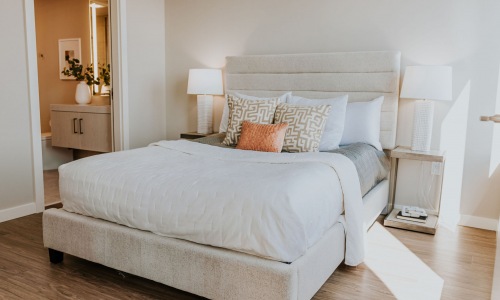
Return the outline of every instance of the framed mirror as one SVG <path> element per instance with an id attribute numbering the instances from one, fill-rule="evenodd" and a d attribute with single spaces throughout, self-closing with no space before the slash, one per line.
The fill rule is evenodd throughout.
<path id="1" fill-rule="evenodd" d="M 99 78 L 101 84 L 93 86 L 93 94 L 105 96 L 110 94 L 111 75 L 110 64 L 111 63 L 110 54 L 109 5 L 108 0 L 92 0 L 89 2 L 90 12 L 90 17 L 91 51 L 91 55 L 94 77 Z"/>

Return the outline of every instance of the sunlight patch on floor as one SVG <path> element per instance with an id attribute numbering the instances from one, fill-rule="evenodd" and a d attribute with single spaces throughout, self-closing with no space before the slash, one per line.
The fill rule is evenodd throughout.
<path id="1" fill-rule="evenodd" d="M 379 223 L 375 223 L 370 230 L 367 236 L 367 243 L 365 264 L 381 280 L 397 299 L 440 299 L 445 281 L 423 262 L 411 251 Z"/>

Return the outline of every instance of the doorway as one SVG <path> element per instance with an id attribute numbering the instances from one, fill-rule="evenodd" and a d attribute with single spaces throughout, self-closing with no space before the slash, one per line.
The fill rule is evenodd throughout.
<path id="1" fill-rule="evenodd" d="M 34 4 L 37 57 L 41 135 L 45 206 L 53 205 L 60 202 L 57 169 L 61 165 L 80 158 L 112 151 L 112 127 L 110 89 L 111 81 L 109 35 L 109 6 L 107 0 L 34 0 Z"/>

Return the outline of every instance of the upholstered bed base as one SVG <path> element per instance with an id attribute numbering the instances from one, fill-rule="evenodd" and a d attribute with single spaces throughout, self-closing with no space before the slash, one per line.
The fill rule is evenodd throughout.
<path id="1" fill-rule="evenodd" d="M 344 227 L 339 223 L 332 227 L 321 241 L 309 249 L 306 255 L 290 264 L 273 261 L 229 250 L 212 247 L 176 239 L 163 237 L 152 233 L 130 228 L 113 223 L 64 211 L 60 209 L 51 209 L 44 212 L 43 223 L 44 243 L 46 247 L 149 279 L 189 292 L 212 299 L 310 299 L 344 259 Z"/>
<path id="2" fill-rule="evenodd" d="M 149 279 L 195 294 L 212 299 L 310 299 L 319 289 L 344 259 L 345 239 L 344 227 L 340 222 L 332 227 L 319 242 L 309 249 L 305 255 L 290 264 L 281 263 L 238 252 L 165 237 L 102 220 L 67 212 L 61 209 L 49 209 L 43 213 L 43 235 L 45 247 L 69 254 L 110 267 Z M 363 198 L 365 225 L 367 229 L 385 207 L 387 203 L 388 185 L 386 180 L 375 187 Z"/>

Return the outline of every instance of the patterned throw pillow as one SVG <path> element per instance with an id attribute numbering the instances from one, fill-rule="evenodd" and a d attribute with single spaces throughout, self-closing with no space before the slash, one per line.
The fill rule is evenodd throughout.
<path id="1" fill-rule="evenodd" d="M 237 144 L 241 133 L 241 126 L 243 121 L 247 121 L 259 124 L 272 124 L 273 122 L 275 110 L 280 101 L 279 97 L 266 100 L 255 100 L 251 101 L 228 94 L 229 118 L 228 129 L 223 143 L 229 146 Z"/>
<path id="2" fill-rule="evenodd" d="M 274 123 L 288 123 L 288 128 L 284 140 L 283 151 L 292 152 L 318 152 L 321 139 L 331 107 L 330 105 L 310 106 L 305 106 L 286 104 L 279 104 L 276 110 Z"/>
<path id="3" fill-rule="evenodd" d="M 288 127 L 288 123 L 272 124 L 258 124 L 246 121 L 243 121 L 242 126 L 241 135 L 236 149 L 269 152 L 281 152 L 287 127 Z"/>

